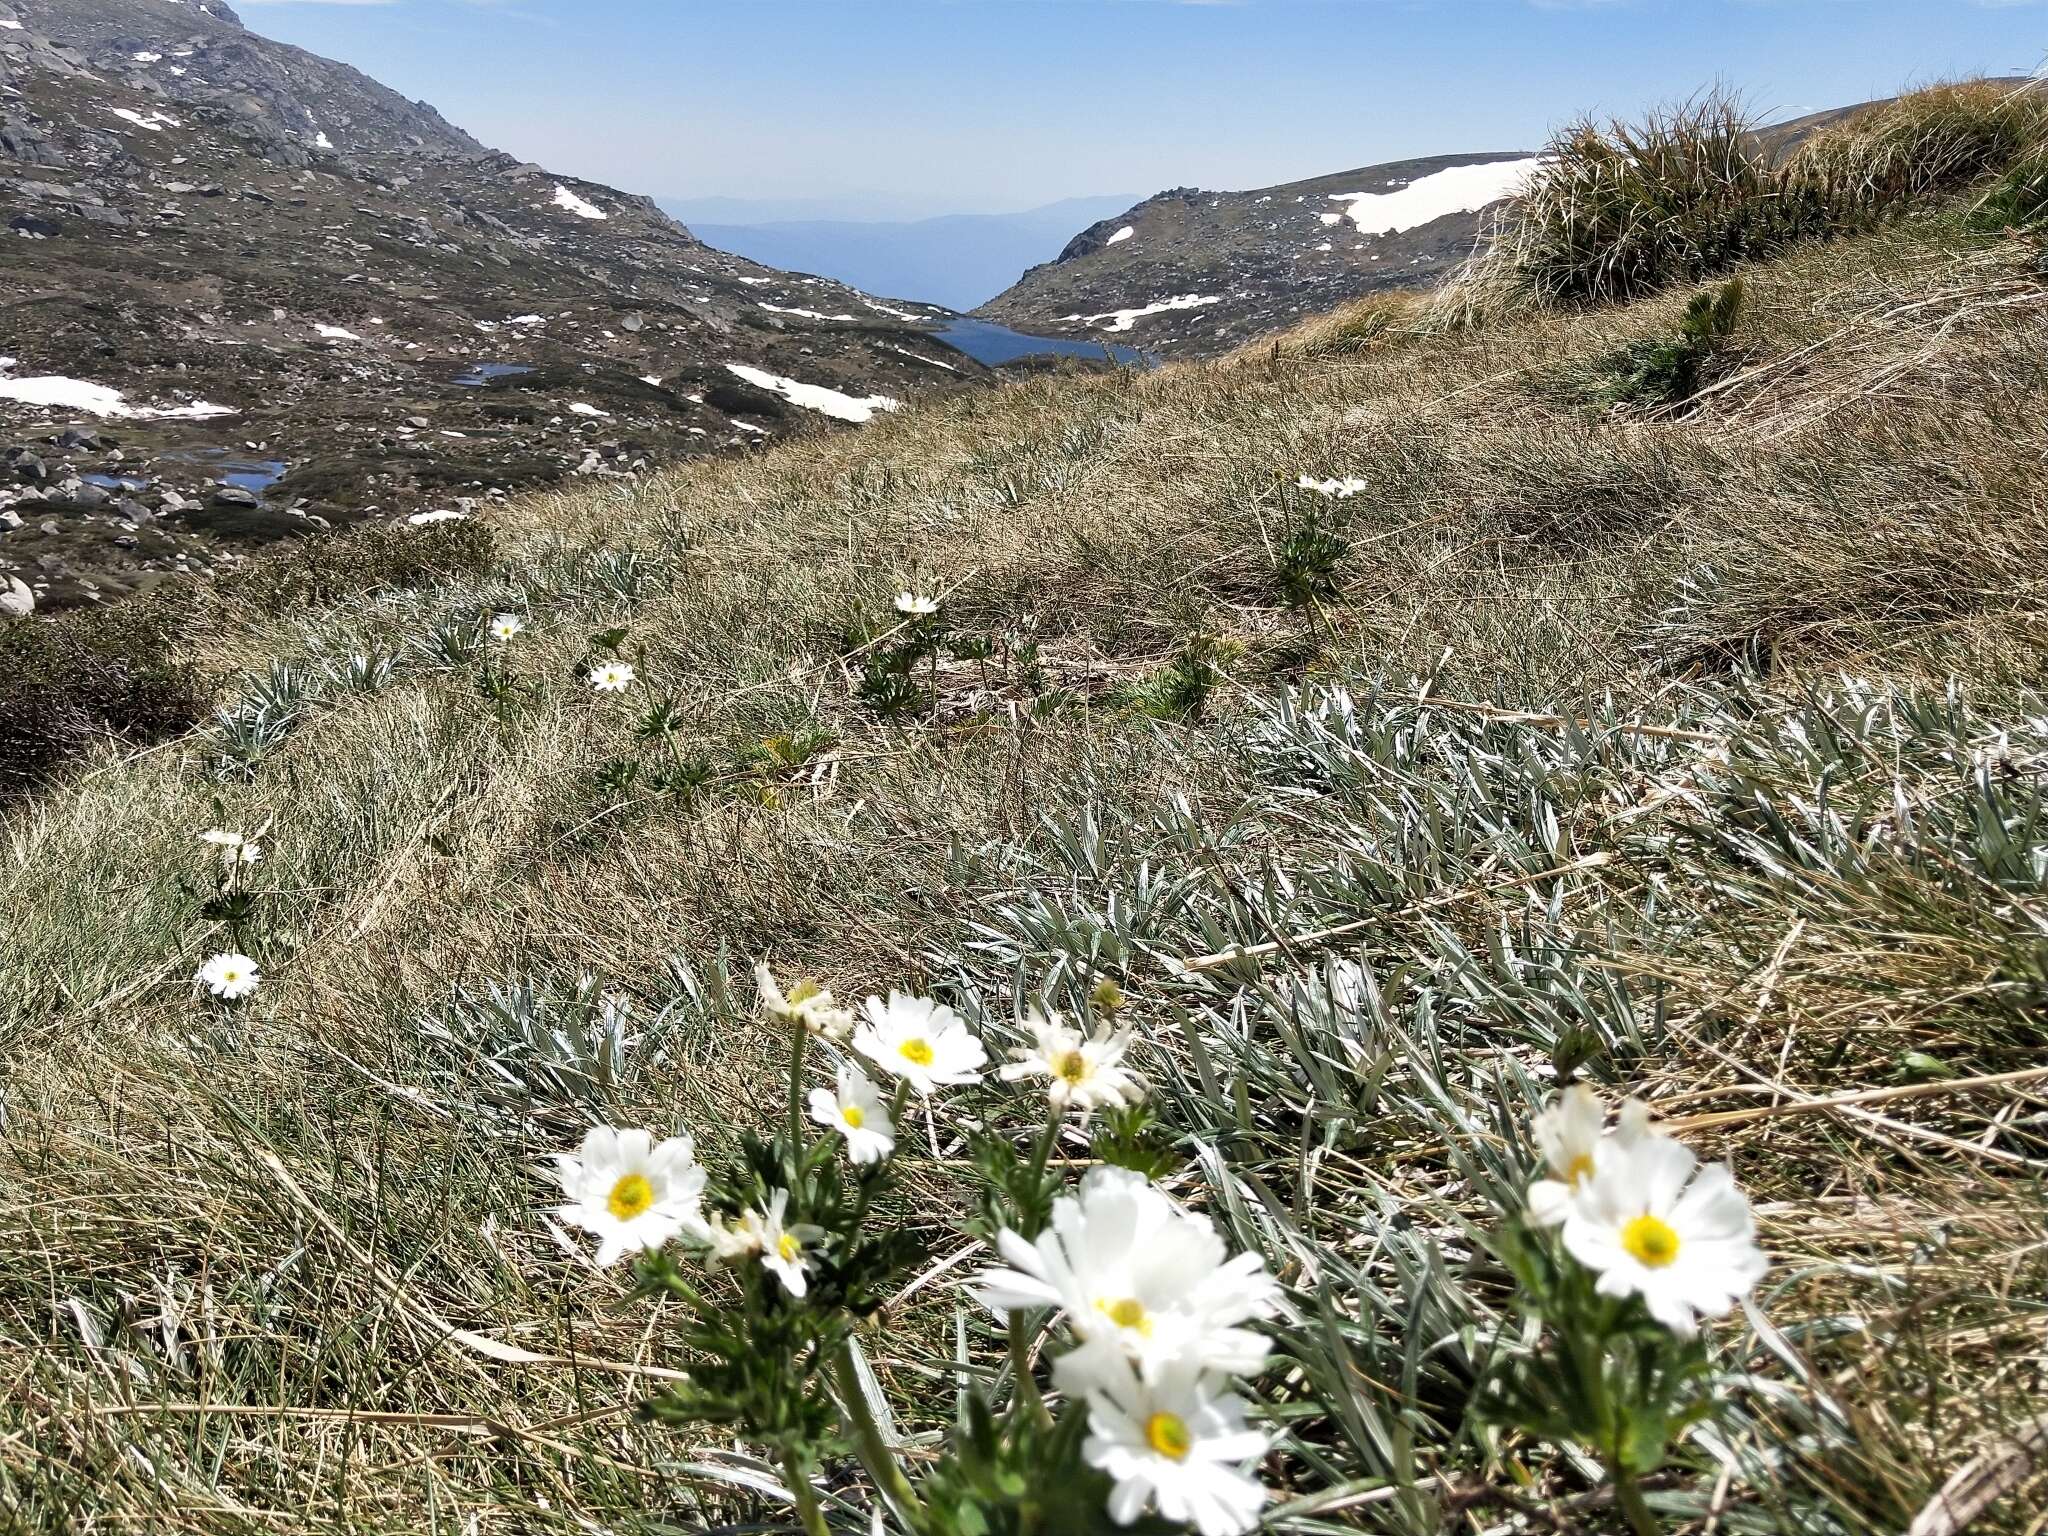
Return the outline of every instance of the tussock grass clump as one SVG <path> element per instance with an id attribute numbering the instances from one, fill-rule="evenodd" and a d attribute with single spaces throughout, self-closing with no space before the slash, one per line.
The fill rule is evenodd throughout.
<path id="1" fill-rule="evenodd" d="M 1791 170 L 1827 187 L 1838 202 L 1886 209 L 1931 195 L 1961 190 L 1987 175 L 2001 173 L 2020 158 L 2048 148 L 2048 91 L 1980 81 L 1936 85 L 1867 109 L 1815 134 L 1792 157 Z"/>
<path id="2" fill-rule="evenodd" d="M 1626 300 L 1724 271 L 1830 228 L 1835 215 L 1810 179 L 1773 165 L 1739 106 L 1723 96 L 1711 96 L 1633 123 L 1584 121 L 1561 132 L 1545 150 L 1546 163 L 1514 208 L 1484 264 L 1491 274 L 1541 303 L 1572 304 Z"/>

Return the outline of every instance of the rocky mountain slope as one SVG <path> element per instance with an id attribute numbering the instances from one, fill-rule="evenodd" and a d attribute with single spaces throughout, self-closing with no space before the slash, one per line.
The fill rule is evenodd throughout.
<path id="1" fill-rule="evenodd" d="M 982 370 L 927 336 L 931 307 L 888 303 L 827 280 L 794 277 L 708 248 L 648 201 L 516 162 L 352 69 L 252 34 L 218 0 L 0 0 L 0 545 L 0 598 L 15 612 L 105 600 L 180 570 L 209 571 L 255 543 L 363 520 L 470 515 L 494 495 L 576 474 L 629 474 L 650 463 L 778 437 L 833 418 L 859 420 L 928 388 L 955 385 Z"/>
<path id="2" fill-rule="evenodd" d="M 1108 335 L 1166 356 L 1214 354 L 1376 289 L 1431 284 L 1471 252 L 1485 208 L 1512 194 L 1534 161 L 1527 153 L 1436 156 L 1382 164 L 1253 191 L 1213 192 L 1182 188 L 1164 192 L 1081 232 L 1054 261 L 1033 269 L 976 313 L 1020 329 L 1065 336 Z"/>

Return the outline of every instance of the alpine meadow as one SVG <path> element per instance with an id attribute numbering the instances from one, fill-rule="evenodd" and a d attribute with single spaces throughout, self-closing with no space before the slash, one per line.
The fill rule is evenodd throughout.
<path id="1" fill-rule="evenodd" d="M 2048 84 L 1965 80 L 1780 132 L 1715 95 L 1635 121 L 1568 126 L 1444 286 L 1381 290 L 1217 357 L 1017 370 L 833 420 L 801 413 L 745 451 L 533 485 L 473 515 L 398 519 L 272 545 L 219 575 L 1 626 L 0 1522 L 10 1531 L 1145 1536 L 1541 1536 L 2035 1536 L 2048 1524 Z"/>

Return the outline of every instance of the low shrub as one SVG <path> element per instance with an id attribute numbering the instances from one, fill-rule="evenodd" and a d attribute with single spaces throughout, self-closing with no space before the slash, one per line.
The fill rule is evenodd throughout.
<path id="1" fill-rule="evenodd" d="M 1972 210 L 1971 222 L 1977 227 L 1990 230 L 2037 228 L 2048 223 L 2048 145 L 2033 151 L 2016 162 Z"/>
<path id="2" fill-rule="evenodd" d="M 203 716 L 208 706 L 193 669 L 173 654 L 182 609 L 174 598 L 135 600 L 110 609 L 78 611 L 47 621 L 21 621 L 0 627 L 0 805 L 5 805 L 45 783 L 95 742 L 110 738 L 132 745 L 147 745 L 183 732 Z"/>
<path id="3" fill-rule="evenodd" d="M 424 588 L 489 570 L 497 559 L 496 539 L 488 526 L 473 519 L 418 526 L 369 525 L 336 537 L 301 540 L 253 560 L 223 583 L 223 590 L 270 614 L 282 614 L 304 606 L 330 603 L 368 590 Z"/>
<path id="4" fill-rule="evenodd" d="M 1733 351 L 1730 343 L 1744 303 L 1745 290 L 1741 278 L 1698 292 L 1689 303 L 1675 339 L 1647 339 L 1627 346 L 1601 362 L 1592 392 L 1595 401 L 1607 405 L 1671 411 L 1684 407 L 1704 388 L 1726 373 Z"/>

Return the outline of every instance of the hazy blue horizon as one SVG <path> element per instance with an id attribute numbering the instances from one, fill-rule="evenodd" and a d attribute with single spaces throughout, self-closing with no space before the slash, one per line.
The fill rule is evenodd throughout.
<path id="1" fill-rule="evenodd" d="M 237 0 L 253 29 L 353 64 L 409 96 L 427 100 L 481 140 L 553 169 L 674 202 L 709 197 L 835 201 L 842 217 L 887 218 L 1021 210 L 1106 188 L 1253 188 L 1407 156 L 1536 146 L 1556 124 L 1582 112 L 1632 114 L 1720 81 L 1767 114 L 1785 116 L 1879 96 L 1940 76 L 2031 71 L 2048 49 L 2045 0 L 1243 0 L 1237 4 L 1150 0 L 295 0 Z"/>

